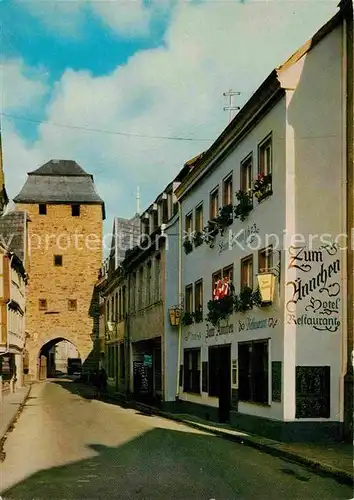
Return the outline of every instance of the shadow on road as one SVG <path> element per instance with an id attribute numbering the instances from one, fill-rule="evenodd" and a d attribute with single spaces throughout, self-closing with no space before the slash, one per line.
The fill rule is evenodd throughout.
<path id="1" fill-rule="evenodd" d="M 351 499 L 351 489 L 330 479 L 320 477 L 304 469 L 249 448 L 226 441 L 215 436 L 189 431 L 185 428 L 180 430 L 159 427 L 158 420 L 155 425 L 152 418 L 152 426 L 116 448 L 97 443 L 86 444 L 91 456 L 81 460 L 38 472 L 2 493 L 3 500 L 100 500 L 112 499 L 163 500 L 221 500 L 252 499 L 276 500 L 283 498 L 307 500 Z M 54 382 L 69 391 L 86 399 L 92 399 L 94 392 L 92 387 L 61 380 Z M 120 423 L 112 419 L 107 422 L 113 434 L 125 432 Z M 89 429 L 86 442 L 90 443 Z M 133 415 L 130 424 L 135 425 Z"/>

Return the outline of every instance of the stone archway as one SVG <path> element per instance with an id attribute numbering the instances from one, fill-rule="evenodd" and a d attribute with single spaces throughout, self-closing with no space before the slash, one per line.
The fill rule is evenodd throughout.
<path id="1" fill-rule="evenodd" d="M 83 367 L 84 372 L 88 371 L 93 368 L 94 363 L 92 360 L 95 347 L 93 342 L 90 337 L 83 339 L 77 335 L 71 335 L 60 328 L 54 328 L 49 334 L 44 336 L 29 335 L 27 346 L 29 361 L 28 370 L 29 372 L 28 379 L 32 381 L 39 379 L 40 362 L 40 355 L 43 350 L 47 351 L 48 346 L 52 347 L 61 340 L 66 340 L 75 346 L 79 352 Z"/>
<path id="2" fill-rule="evenodd" d="M 70 368 L 68 372 L 69 365 L 68 360 L 70 358 L 74 360 L 80 360 L 80 366 L 82 365 L 82 361 L 80 352 L 74 343 L 64 337 L 56 337 L 43 344 L 40 349 L 38 354 L 37 369 L 37 378 L 40 380 L 44 380 L 47 378 L 51 378 L 55 377 L 59 374 L 69 374 Z M 64 347 L 64 365 L 61 364 L 62 360 L 58 364 L 58 353 L 56 348 L 61 346 Z"/>

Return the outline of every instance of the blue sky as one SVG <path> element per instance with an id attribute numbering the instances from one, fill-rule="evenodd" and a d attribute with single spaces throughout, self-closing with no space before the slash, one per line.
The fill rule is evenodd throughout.
<path id="1" fill-rule="evenodd" d="M 0 16 L 2 27 L 1 57 L 2 111 L 2 130 L 6 180 L 10 197 L 16 196 L 25 179 L 26 173 L 52 158 L 74 159 L 95 176 L 97 187 L 107 206 L 107 230 L 111 230 L 111 220 L 114 215 L 129 217 L 134 214 L 136 186 L 140 186 L 143 208 L 149 205 L 188 159 L 208 147 L 227 124 L 223 92 L 231 88 L 242 92 L 238 104 L 242 105 L 272 69 L 286 59 L 336 12 L 338 2 L 309 0 L 293 2 L 289 0 L 249 1 L 207 1 L 149 0 L 148 4 L 140 0 L 93 1 L 3 0 L 0 4 Z M 192 141 L 176 141 L 137 135 L 185 137 L 196 139 Z"/>

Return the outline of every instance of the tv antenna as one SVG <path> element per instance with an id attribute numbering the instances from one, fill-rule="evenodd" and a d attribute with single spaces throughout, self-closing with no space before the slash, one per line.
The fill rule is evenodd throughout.
<path id="1" fill-rule="evenodd" d="M 222 109 L 225 111 L 229 111 L 229 123 L 230 123 L 233 117 L 232 114 L 233 111 L 236 111 L 240 109 L 240 107 L 238 106 L 234 106 L 233 101 L 234 96 L 238 96 L 241 95 L 241 92 L 237 92 L 230 89 L 228 92 L 225 92 L 224 91 L 223 96 L 228 97 L 229 101 L 228 106 L 226 106 Z"/>

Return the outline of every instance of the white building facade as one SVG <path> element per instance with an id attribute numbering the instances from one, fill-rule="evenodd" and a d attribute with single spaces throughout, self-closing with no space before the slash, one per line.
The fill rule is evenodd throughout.
<path id="1" fill-rule="evenodd" d="M 343 419 L 343 388 L 346 359 L 346 243 L 346 175 L 345 26 L 340 12 L 280 68 L 273 71 L 197 164 L 176 192 L 179 199 L 183 234 L 194 234 L 192 245 L 184 243 L 180 268 L 184 306 L 181 336 L 179 398 L 186 410 L 197 412 L 208 418 L 217 418 L 247 430 L 286 440 L 300 439 L 315 440 L 319 438 L 336 439 L 340 436 Z M 214 327 L 207 319 L 209 302 L 217 281 L 225 282 L 225 278 L 233 283 L 238 306 Z M 270 305 L 257 306 L 257 275 L 266 272 L 273 274 L 275 282 L 274 298 Z M 226 207 L 216 225 L 219 233 L 201 243 L 196 235 L 219 215 L 222 206 L 232 206 L 233 220 L 228 224 Z M 252 296 L 240 292 L 253 290 L 253 308 L 248 308 Z M 247 208 L 247 195 L 252 193 L 252 209 Z M 235 218 L 236 205 L 243 219 Z"/>

